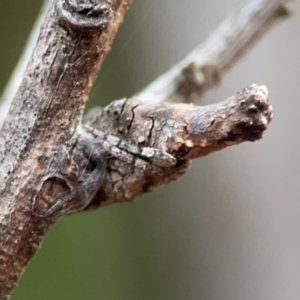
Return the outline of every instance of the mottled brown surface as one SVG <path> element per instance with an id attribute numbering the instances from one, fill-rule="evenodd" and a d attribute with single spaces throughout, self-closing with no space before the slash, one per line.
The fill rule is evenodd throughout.
<path id="1" fill-rule="evenodd" d="M 181 104 L 148 105 L 136 99 L 126 99 L 113 102 L 104 109 L 94 109 L 85 117 L 86 125 L 100 131 L 95 133 L 94 137 L 108 141 L 108 134 L 118 139 L 115 143 L 120 151 L 112 156 L 108 161 L 107 174 L 102 186 L 87 209 L 109 204 L 116 202 L 130 201 L 146 192 L 176 179 L 185 173 L 192 159 L 200 157 L 229 146 L 238 144 L 245 141 L 254 141 L 261 138 L 264 131 L 272 118 L 272 109 L 268 102 L 267 88 L 254 85 L 245 88 L 234 96 L 220 103 L 201 107 L 193 105 Z M 141 149 L 149 147 L 162 151 L 155 154 L 155 160 L 151 157 L 143 157 Z M 173 165 L 165 166 L 160 161 L 165 162 L 164 152 L 171 154 L 175 159 Z M 109 152 L 114 153 L 109 147 Z M 132 145 L 138 147 L 133 149 Z M 124 141 L 128 142 L 124 146 Z"/>
<path id="2" fill-rule="evenodd" d="M 177 179 L 188 170 L 190 160 L 242 142 L 260 139 L 272 117 L 272 110 L 268 100 L 266 88 L 254 85 L 245 88 L 232 97 L 218 104 L 202 107 L 185 104 L 163 104 L 151 105 L 136 99 L 125 99 L 113 102 L 105 108 L 93 110 L 81 125 L 82 113 L 92 85 L 130 1 L 122 0 L 91 1 L 67 0 L 57 0 L 46 19 L 37 44 L 23 80 L 1 132 L 0 141 L 0 158 L 1 162 L 0 183 L 0 299 L 7 299 L 29 261 L 39 247 L 49 227 L 61 216 L 114 203 L 129 201 L 161 185 Z"/>
<path id="3" fill-rule="evenodd" d="M 47 205 L 53 206 L 57 195 L 64 195 L 69 192 L 71 188 L 68 180 L 72 182 L 72 176 L 77 176 L 73 161 L 69 157 L 77 141 L 76 128 L 81 118 L 85 103 L 97 73 L 110 47 L 111 42 L 123 17 L 125 11 L 129 4 L 127 0 L 106 1 L 112 4 L 112 11 L 107 15 L 92 16 L 91 23 L 95 22 L 95 26 L 90 25 L 86 29 L 69 22 L 67 18 L 63 16 L 60 9 L 52 7 L 41 31 L 40 36 L 18 92 L 13 102 L 8 116 L 1 132 L 0 143 L 0 155 L 1 167 L 0 180 L 1 184 L 0 189 L 1 200 L 0 205 L 0 299 L 7 299 L 29 260 L 40 246 L 42 239 L 52 223 L 70 207 L 75 207 L 77 198 L 67 200 L 67 204 L 61 206 L 61 210 L 43 216 Z M 61 170 L 61 159 L 70 166 L 69 170 Z M 58 6 L 65 1 L 57 0 L 54 5 Z M 81 19 L 79 14 L 75 21 Z"/>

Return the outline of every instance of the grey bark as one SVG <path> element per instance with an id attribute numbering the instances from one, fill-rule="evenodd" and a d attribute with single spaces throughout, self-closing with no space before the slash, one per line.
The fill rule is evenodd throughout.
<path id="1" fill-rule="evenodd" d="M 0 183 L 0 299 L 7 299 L 28 262 L 38 249 L 48 229 L 61 216 L 119 202 L 129 201 L 161 185 L 177 179 L 186 172 L 191 160 L 235 144 L 260 139 L 272 117 L 272 109 L 268 101 L 267 87 L 254 85 L 245 88 L 232 97 L 218 104 L 202 107 L 185 104 L 160 103 L 148 104 L 136 98 L 115 101 L 103 109 L 95 109 L 81 122 L 84 106 L 91 88 L 130 1 L 126 0 L 109 0 L 96 2 L 68 0 L 57 0 L 53 4 L 43 25 L 35 48 L 20 87 L 13 101 L 0 135 L 0 158 L 1 162 Z M 271 1 L 262 1 L 267 5 Z M 278 3 L 282 10 L 282 2 Z"/>

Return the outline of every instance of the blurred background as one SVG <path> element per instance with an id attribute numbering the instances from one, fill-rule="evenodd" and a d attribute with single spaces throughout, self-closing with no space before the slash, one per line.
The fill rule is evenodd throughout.
<path id="1" fill-rule="evenodd" d="M 274 118 L 262 141 L 254 143 L 247 143 L 224 150 L 193 162 L 191 171 L 175 183 L 163 187 L 131 204 L 119 204 L 95 211 L 63 218 L 52 228 L 41 249 L 31 262 L 13 295 L 12 300 L 100 300 L 199 300 L 267 300 L 300 300 L 300 114 L 299 78 L 300 74 L 300 5 L 298 1 L 293 17 L 273 28 L 223 80 L 219 87 L 206 95 L 202 102 L 206 104 L 221 101 L 247 85 L 255 83 L 268 85 L 274 112 Z M 196 45 L 204 40 L 228 12 L 238 8 L 241 0 L 151 0 L 135 0 L 119 32 L 110 54 L 94 88 L 89 106 L 103 105 L 112 100 L 132 95 L 174 64 Z M 41 0 L 8 0 L 0 2 L 0 84 L 2 91 L 17 62 L 41 5 Z"/>

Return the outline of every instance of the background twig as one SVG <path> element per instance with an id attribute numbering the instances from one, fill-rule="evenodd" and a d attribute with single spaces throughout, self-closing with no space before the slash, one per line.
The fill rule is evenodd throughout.
<path id="1" fill-rule="evenodd" d="M 176 102 L 198 102 L 204 92 L 218 84 L 222 77 L 251 47 L 262 35 L 282 18 L 288 15 L 289 11 L 285 5 L 290 0 L 260 0 L 256 1 L 249 1 L 239 10 L 225 19 L 215 31 L 211 35 L 207 41 L 191 52 L 188 56 L 165 73 L 135 96 L 146 103 L 158 103 L 163 101 Z"/>

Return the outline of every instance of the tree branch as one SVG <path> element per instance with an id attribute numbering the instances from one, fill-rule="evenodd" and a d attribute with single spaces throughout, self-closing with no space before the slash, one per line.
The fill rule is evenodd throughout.
<path id="1" fill-rule="evenodd" d="M 57 0 L 52 6 L 42 28 L 35 48 L 21 84 L 2 129 L 0 139 L 0 155 L 1 164 L 0 180 L 1 184 L 0 223 L 0 299 L 7 299 L 29 260 L 39 247 L 44 236 L 49 227 L 61 214 L 83 204 L 70 192 L 70 186 L 63 175 L 61 161 L 66 161 L 77 141 L 76 129 L 82 116 L 84 105 L 97 74 L 129 4 L 129 0 L 113 0 L 101 1 L 98 5 L 85 1 Z M 37 213 L 35 209 L 42 210 L 61 194 L 68 194 L 70 199 L 64 204 L 61 212 L 44 217 Z M 75 172 L 70 164 L 70 172 Z M 69 180 L 74 180 L 72 173 Z"/>
<path id="2" fill-rule="evenodd" d="M 229 146 L 238 144 L 245 141 L 254 141 L 260 139 L 272 117 L 272 108 L 268 102 L 268 93 L 265 86 L 252 85 L 244 89 L 232 97 L 220 103 L 201 107 L 185 104 L 148 105 L 136 99 L 115 101 L 102 110 L 94 109 L 85 118 L 85 130 L 93 136 L 88 139 L 105 146 L 108 152 L 113 154 L 107 161 L 107 173 L 102 185 L 86 209 L 95 208 L 118 202 L 127 202 L 162 185 L 177 179 L 187 171 L 191 159 L 201 157 Z"/>
<path id="3" fill-rule="evenodd" d="M 0 274 L 0 299 L 7 299 L 30 259 L 39 247 L 49 227 L 60 217 L 68 214 L 118 202 L 129 201 L 161 185 L 174 180 L 186 172 L 191 159 L 200 157 L 234 144 L 260 139 L 272 117 L 272 109 L 268 102 L 266 87 L 253 85 L 246 88 L 232 97 L 218 104 L 202 107 L 185 104 L 173 104 L 161 103 L 157 105 L 146 103 L 137 98 L 115 101 L 103 109 L 94 109 L 81 125 L 82 112 L 92 85 L 104 59 L 130 1 L 126 0 L 85 1 L 79 0 L 56 0 L 50 8 L 22 81 L 0 134 Z"/>
<path id="4" fill-rule="evenodd" d="M 185 58 L 157 79 L 136 95 L 142 102 L 156 104 L 163 101 L 174 102 L 190 102 L 197 103 L 202 95 L 208 90 L 217 85 L 226 72 L 242 57 L 261 36 L 281 19 L 289 15 L 289 11 L 286 5 L 290 0 L 259 0 L 247 2 L 240 10 L 226 18 L 204 43 L 195 49 Z"/>

